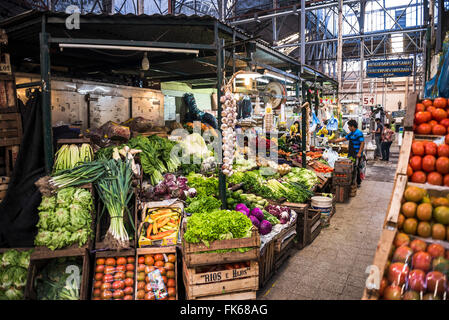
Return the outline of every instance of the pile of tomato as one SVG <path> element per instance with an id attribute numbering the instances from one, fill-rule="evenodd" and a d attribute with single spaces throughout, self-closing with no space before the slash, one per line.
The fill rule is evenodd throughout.
<path id="1" fill-rule="evenodd" d="M 133 300 L 135 269 L 135 258 L 131 256 L 127 257 L 120 256 L 122 257 L 97 258 L 96 261 L 95 272 L 93 285 L 92 300 Z"/>
<path id="2" fill-rule="evenodd" d="M 173 254 L 146 254 L 138 257 L 137 277 L 137 289 L 136 294 L 137 300 L 176 300 L 176 277 L 175 268 L 176 256 Z M 147 276 L 155 270 L 158 269 L 162 278 L 164 288 L 159 291 L 164 291 L 163 293 L 157 292 L 150 282 L 151 278 Z"/>
<path id="3" fill-rule="evenodd" d="M 439 145 L 431 141 L 413 141 L 411 149 L 411 154 L 408 167 L 407 174 L 409 176 L 409 180 L 416 183 L 428 183 L 434 185 L 443 186 L 441 185 L 449 186 L 449 134 L 445 138 L 445 142 Z"/>
<path id="4" fill-rule="evenodd" d="M 416 105 L 414 124 L 414 132 L 418 134 L 422 134 L 427 135 L 431 134 L 434 135 L 446 135 L 449 131 L 449 99 L 443 98 L 437 98 L 432 101 L 428 99 L 424 100 Z"/>

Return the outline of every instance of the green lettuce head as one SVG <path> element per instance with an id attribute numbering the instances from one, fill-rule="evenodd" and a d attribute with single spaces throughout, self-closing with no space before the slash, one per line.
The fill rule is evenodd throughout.
<path id="1" fill-rule="evenodd" d="M 56 197 L 52 196 L 53 197 L 49 197 L 43 196 L 42 199 L 40 206 L 38 208 L 39 211 L 51 211 L 55 210 L 56 206 Z"/>
<path id="2" fill-rule="evenodd" d="M 90 211 L 78 203 L 72 203 L 69 208 L 70 210 L 70 224 L 66 226 L 68 230 L 74 232 L 80 228 L 89 227 L 92 220 L 91 216 Z"/>
<path id="3" fill-rule="evenodd" d="M 37 225 L 36 225 L 39 229 L 52 231 L 56 227 L 55 222 L 55 212 L 53 211 L 40 211 L 39 214 L 39 221 Z"/>
<path id="4" fill-rule="evenodd" d="M 2 255 L 1 260 L 1 265 L 2 267 L 15 266 L 19 265 L 20 255 L 21 255 L 19 251 L 13 250 L 8 250 Z"/>
<path id="5" fill-rule="evenodd" d="M 77 188 L 73 196 L 73 203 L 76 203 L 82 206 L 87 209 L 91 209 L 92 205 L 92 196 L 90 192 L 88 190 L 79 188 L 78 190 Z"/>
<path id="6" fill-rule="evenodd" d="M 55 213 L 55 222 L 56 226 L 60 228 L 64 227 L 70 223 L 70 217 L 69 210 L 66 208 L 58 208 Z"/>
<path id="7" fill-rule="evenodd" d="M 52 242 L 53 236 L 54 233 L 50 231 L 40 230 L 39 231 L 35 238 L 34 243 L 37 246 L 46 246 Z"/>
<path id="8" fill-rule="evenodd" d="M 72 202 L 73 197 L 76 190 L 75 188 L 71 187 L 67 188 L 65 188 L 60 190 L 57 194 L 56 202 L 58 207 L 68 207 Z"/>
<path id="9" fill-rule="evenodd" d="M 8 300 L 22 300 L 23 298 L 23 290 L 20 290 L 12 286 L 5 291 L 5 295 Z"/>
<path id="10" fill-rule="evenodd" d="M 30 251 L 24 251 L 20 252 L 20 256 L 18 262 L 18 266 L 22 267 L 23 268 L 28 269 L 30 261 L 30 258 L 32 250 L 28 250 Z"/>

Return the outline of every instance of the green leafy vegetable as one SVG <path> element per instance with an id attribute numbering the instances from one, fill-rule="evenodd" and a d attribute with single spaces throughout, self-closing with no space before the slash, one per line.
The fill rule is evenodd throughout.
<path id="1" fill-rule="evenodd" d="M 221 201 L 212 196 L 208 196 L 198 197 L 198 196 L 194 198 L 194 199 L 186 209 L 186 212 L 191 213 L 195 213 L 210 212 L 220 208 L 222 204 Z"/>

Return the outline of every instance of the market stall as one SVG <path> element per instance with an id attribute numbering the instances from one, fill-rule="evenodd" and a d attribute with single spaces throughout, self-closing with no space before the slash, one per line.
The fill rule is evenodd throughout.
<path id="1" fill-rule="evenodd" d="M 449 204 L 448 200 L 449 190 L 446 176 L 449 172 L 449 168 L 446 164 L 448 153 L 445 111 L 448 104 L 447 98 L 419 101 L 417 95 L 412 95 L 404 122 L 405 131 L 395 178 L 394 189 L 386 215 L 383 230 L 373 263 L 376 269 L 371 273 L 363 299 L 416 300 L 436 300 L 447 299 L 447 283 L 449 259 L 448 251 L 449 247 Z"/>
<path id="2" fill-rule="evenodd" d="M 299 92 L 301 78 L 298 62 L 209 17 L 161 16 L 81 16 L 82 31 L 72 30 L 69 37 L 61 28 L 66 18 L 64 14 L 31 12 L 2 23 L 10 38 L 10 51 L 15 60 L 24 58 L 22 47 L 23 36 L 30 41 L 30 59 L 40 63 L 41 81 L 21 82 L 20 89 L 41 87 L 37 102 L 42 107 L 45 166 L 35 184 L 41 195 L 40 205 L 33 209 L 36 220 L 33 238 L 33 251 L 19 267 L 29 269 L 24 294 L 26 299 L 158 300 L 193 299 L 255 299 L 257 290 L 263 286 L 294 250 L 308 245 L 321 231 L 321 211 L 309 209 L 310 200 L 329 175 L 318 160 L 322 155 L 312 150 L 306 151 L 304 142 L 298 152 L 302 163 L 295 167 L 285 147 L 273 161 L 265 152 L 281 144 L 275 119 L 283 120 L 284 112 L 273 110 L 276 99 L 290 101 L 306 115 L 307 104 L 301 106 Z M 184 93 L 180 114 L 184 120 L 162 130 L 164 98 L 157 89 L 162 83 L 174 81 L 210 88 L 216 90 L 216 111 L 205 112 L 199 108 L 194 94 Z M 54 109 L 53 87 L 58 87 L 59 92 L 75 87 L 71 94 L 78 101 L 78 109 L 65 118 Z M 236 117 L 246 109 L 237 105 L 243 93 L 252 99 L 267 99 L 254 121 Z M 246 128 L 251 133 L 246 147 L 255 146 L 255 157 L 245 157 L 238 153 L 235 127 Z M 54 114 L 61 121 L 78 123 L 75 137 L 52 139 L 55 133 Z M 256 82 L 258 77 L 279 88 L 279 82 L 266 80 L 277 76 L 281 81 L 295 84 L 279 96 Z M 80 268 L 80 280 L 65 286 L 61 274 L 70 262 Z M 130 94 L 123 84 L 138 81 L 150 105 Z M 140 51 L 145 51 L 154 67 L 147 70 L 140 66 Z M 24 287 L 22 276 L 17 270 L 17 291 Z M 83 84 L 66 77 L 80 78 L 85 76 L 92 82 Z M 9 266 L 8 256 L 16 253 L 11 249 L 1 256 Z M 17 292 L 7 292 L 0 297 L 23 297 Z M 155 42 L 150 34 L 170 34 Z M 261 130 L 251 130 L 258 127 L 258 116 L 263 118 Z M 87 95 L 84 104 L 79 102 L 81 92 Z M 70 100 L 62 92 L 57 99 Z M 224 141 L 212 143 L 219 135 Z M 136 32 L 145 26 L 147 33 Z M 10 276 L 2 274 L 0 281 Z"/>

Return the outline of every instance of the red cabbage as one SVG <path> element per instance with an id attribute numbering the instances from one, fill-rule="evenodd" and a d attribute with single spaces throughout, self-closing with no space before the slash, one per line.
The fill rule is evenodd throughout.
<path id="1" fill-rule="evenodd" d="M 251 214 L 256 217 L 259 221 L 262 221 L 264 219 L 264 215 L 261 209 L 256 207 L 251 210 Z"/>
<path id="2" fill-rule="evenodd" d="M 260 222 L 255 216 L 251 216 L 249 217 L 255 227 L 256 226 L 258 228 L 259 228 Z"/>
<path id="3" fill-rule="evenodd" d="M 265 235 L 271 232 L 272 228 L 272 226 L 270 222 L 266 220 L 262 220 L 260 223 L 259 231 L 261 235 Z"/>

